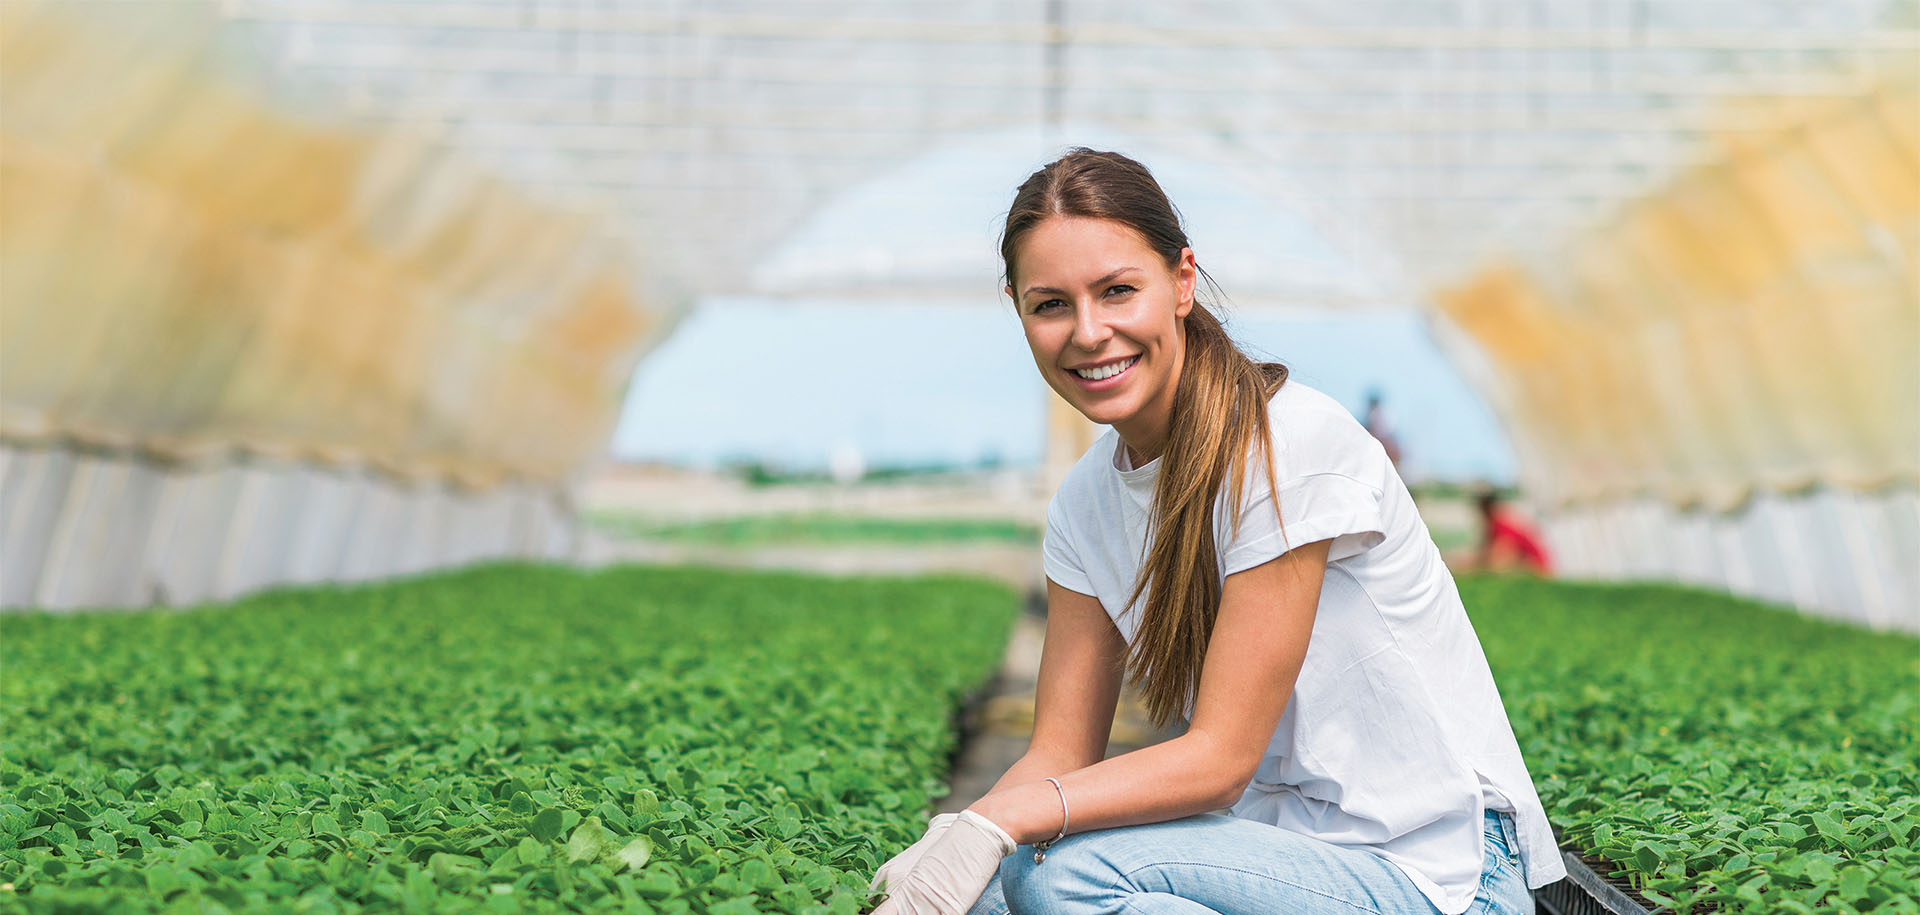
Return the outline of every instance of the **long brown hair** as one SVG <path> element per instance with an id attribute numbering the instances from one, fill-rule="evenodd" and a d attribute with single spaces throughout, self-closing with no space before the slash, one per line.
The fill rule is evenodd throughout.
<path id="1" fill-rule="evenodd" d="M 1240 351 L 1215 315 L 1197 299 L 1182 322 L 1185 350 L 1149 518 L 1151 543 L 1126 606 L 1146 600 L 1140 624 L 1124 659 L 1129 681 L 1140 688 L 1148 713 L 1158 726 L 1182 713 L 1196 694 L 1221 595 L 1213 520 L 1215 498 L 1227 482 L 1233 532 L 1239 530 L 1245 459 L 1256 446 L 1264 461 L 1269 487 L 1276 491 L 1267 403 L 1288 377 L 1284 364 L 1256 362 Z M 1177 212 L 1146 167 L 1119 153 L 1076 148 L 1031 175 L 1017 190 L 1000 241 L 1007 282 L 1013 281 L 1018 242 L 1049 216 L 1107 218 L 1130 227 L 1173 268 L 1189 244 Z M 1201 270 L 1209 288 L 1214 281 Z"/>

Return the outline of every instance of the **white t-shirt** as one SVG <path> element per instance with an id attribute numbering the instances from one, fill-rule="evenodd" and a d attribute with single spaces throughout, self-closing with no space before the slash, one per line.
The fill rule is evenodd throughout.
<path id="1" fill-rule="evenodd" d="M 1465 912 L 1477 892 L 1483 859 L 1483 808 L 1514 813 L 1529 888 L 1563 878 L 1565 870 L 1486 661 L 1449 572 L 1383 448 L 1337 401 L 1290 379 L 1269 402 L 1281 520 L 1276 524 L 1271 490 L 1257 452 L 1246 461 L 1241 527 L 1231 533 L 1225 485 L 1215 502 L 1215 540 L 1221 579 L 1273 559 L 1294 545 L 1333 540 L 1305 662 L 1265 756 L 1232 814 L 1377 853 L 1398 866 L 1443 913 Z M 1098 598 L 1124 637 L 1131 643 L 1143 605 L 1124 609 L 1146 552 L 1148 515 L 1160 460 L 1131 469 L 1117 434 L 1110 428 L 1070 470 L 1048 507 L 1042 566 L 1055 584 Z"/>

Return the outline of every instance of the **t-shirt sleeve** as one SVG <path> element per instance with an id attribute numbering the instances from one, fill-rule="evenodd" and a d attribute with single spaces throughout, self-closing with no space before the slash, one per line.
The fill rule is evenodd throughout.
<path id="1" fill-rule="evenodd" d="M 1047 506 L 1047 524 L 1043 535 L 1042 562 L 1045 576 L 1065 588 L 1084 594 L 1093 595 L 1093 587 L 1076 551 L 1070 532 L 1070 526 L 1057 496 Z"/>
<path id="2" fill-rule="evenodd" d="M 1328 562 L 1349 558 L 1381 544 L 1386 538 L 1382 509 L 1383 491 L 1372 480 L 1382 480 L 1387 459 L 1377 443 L 1353 422 L 1353 429 L 1320 427 L 1316 438 L 1291 447 L 1285 461 L 1277 461 L 1280 510 L 1277 519 L 1264 468 L 1256 457 L 1249 460 L 1248 493 L 1238 533 L 1230 538 L 1222 554 L 1225 575 L 1257 566 L 1303 544 L 1332 539 Z"/>

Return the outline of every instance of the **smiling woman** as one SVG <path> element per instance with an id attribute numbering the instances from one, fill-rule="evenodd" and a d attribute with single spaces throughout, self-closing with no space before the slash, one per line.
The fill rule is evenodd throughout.
<path id="1" fill-rule="evenodd" d="M 1049 506 L 1041 556 L 1048 580 L 1048 617 L 1030 747 L 990 791 L 966 810 L 934 818 L 922 839 L 878 868 L 873 886 L 890 894 L 874 915 L 1085 915 L 1121 911 L 1159 915 L 1265 915 L 1280 911 L 1528 913 L 1529 890 L 1564 875 L 1546 819 L 1457 590 L 1387 454 L 1338 402 L 1243 354 L 1195 292 L 1205 276 L 1170 201 L 1143 165 L 1118 154 L 1076 149 L 1032 175 L 1016 193 L 1001 242 L 1007 285 L 1037 370 L 1052 389 L 1091 421 L 1112 426 L 1070 470 Z M 1105 759 L 1121 677 L 1134 681 L 1157 723 L 1184 722 L 1181 737 Z"/>

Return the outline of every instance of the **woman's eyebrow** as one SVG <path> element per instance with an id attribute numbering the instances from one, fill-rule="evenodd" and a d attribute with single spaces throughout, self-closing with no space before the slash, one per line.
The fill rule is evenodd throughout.
<path id="1" fill-rule="evenodd" d="M 1117 278 L 1126 273 L 1140 269 L 1140 268 L 1128 266 L 1117 269 L 1093 281 L 1089 286 L 1099 286 Z M 1061 295 L 1064 291 L 1053 287 L 1033 286 L 1028 288 L 1023 292 L 1023 296 L 1038 293 Z"/>

